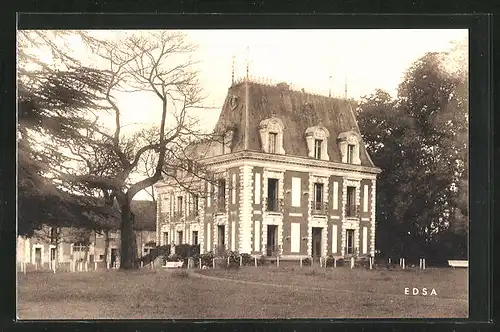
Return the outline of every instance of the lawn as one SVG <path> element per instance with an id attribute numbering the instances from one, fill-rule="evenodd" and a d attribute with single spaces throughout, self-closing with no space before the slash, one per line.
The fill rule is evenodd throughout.
<path id="1" fill-rule="evenodd" d="M 147 319 L 272 318 L 376 318 L 467 317 L 467 269 L 437 269 L 394 271 L 339 268 L 333 269 L 309 268 L 291 268 L 249 267 L 236 270 L 179 270 L 143 270 L 130 272 L 112 271 L 100 271 L 56 274 L 45 272 L 18 274 L 18 318 L 23 319 L 118 319 L 122 318 Z M 405 295 L 405 287 L 421 289 L 427 287 L 429 294 L 433 287 L 438 295 Z"/>

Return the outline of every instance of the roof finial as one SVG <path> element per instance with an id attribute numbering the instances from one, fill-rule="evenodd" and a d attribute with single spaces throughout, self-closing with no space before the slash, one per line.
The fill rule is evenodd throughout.
<path id="1" fill-rule="evenodd" d="M 347 99 L 347 74 L 345 77 L 345 85 L 344 98 Z"/>
<path id="2" fill-rule="evenodd" d="M 247 46 L 246 51 L 246 78 L 248 82 L 249 76 L 249 46 Z"/>
<path id="3" fill-rule="evenodd" d="M 235 66 L 235 57 L 233 54 L 232 59 L 232 76 L 231 80 L 232 84 L 234 84 L 234 80 Z"/>
<path id="4" fill-rule="evenodd" d="M 331 81 L 332 77 L 330 74 L 329 79 L 329 98 L 331 98 Z"/>

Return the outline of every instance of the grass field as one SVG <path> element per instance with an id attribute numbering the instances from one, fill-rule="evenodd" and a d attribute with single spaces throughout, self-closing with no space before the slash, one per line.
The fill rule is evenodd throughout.
<path id="1" fill-rule="evenodd" d="M 116 271 L 104 271 L 72 273 L 31 273 L 18 275 L 18 318 L 23 319 L 148 319 L 273 318 L 404 318 L 467 317 L 467 269 L 386 270 L 302 268 L 258 268 L 250 267 L 237 270 L 172 270 L 144 270 L 128 272 Z M 412 288 L 427 288 L 429 294 L 433 287 L 438 295 L 406 295 L 405 286 L 412 294 Z"/>

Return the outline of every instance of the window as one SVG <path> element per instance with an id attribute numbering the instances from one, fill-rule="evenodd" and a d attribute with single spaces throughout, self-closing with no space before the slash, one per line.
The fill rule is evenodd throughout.
<path id="1" fill-rule="evenodd" d="M 363 233 L 362 249 L 362 253 L 365 254 L 367 253 L 367 249 L 368 245 L 367 246 L 368 236 L 368 232 L 367 227 L 363 227 Z"/>
<path id="2" fill-rule="evenodd" d="M 347 211 L 346 210 L 347 217 L 355 217 L 356 213 L 356 188 L 354 187 L 347 187 L 347 203 L 346 207 Z"/>
<path id="3" fill-rule="evenodd" d="M 198 245 L 198 231 L 193 231 L 192 234 L 192 244 L 194 245 Z"/>
<path id="4" fill-rule="evenodd" d="M 352 144 L 348 144 L 347 147 L 347 163 L 348 163 L 352 164 L 354 159 L 354 150 L 355 146 Z"/>
<path id="5" fill-rule="evenodd" d="M 182 196 L 178 196 L 177 203 L 177 211 L 180 215 L 182 213 L 183 203 L 183 198 Z"/>
<path id="6" fill-rule="evenodd" d="M 300 207 L 301 201 L 301 178 L 297 177 L 292 177 L 292 206 L 295 207 Z"/>
<path id="7" fill-rule="evenodd" d="M 198 195 L 192 194 L 192 215 L 197 216 L 198 216 L 199 212 L 199 200 Z"/>
<path id="8" fill-rule="evenodd" d="M 339 182 L 335 181 L 333 183 L 333 210 L 338 210 L 338 192 L 339 190 L 338 183 Z"/>
<path id="9" fill-rule="evenodd" d="M 236 174 L 232 174 L 232 185 L 231 189 L 232 199 L 232 204 L 236 204 L 236 184 L 237 186 L 236 179 Z"/>
<path id="10" fill-rule="evenodd" d="M 255 177 L 254 192 L 254 200 L 255 204 L 261 204 L 261 177 L 260 173 L 255 173 Z"/>
<path id="11" fill-rule="evenodd" d="M 278 185 L 279 179 L 269 178 L 268 181 L 268 189 L 267 206 L 266 211 L 278 212 L 279 210 L 278 193 Z"/>
<path id="12" fill-rule="evenodd" d="M 163 232 L 163 245 L 168 245 L 169 243 L 169 241 L 168 232 Z"/>
<path id="13" fill-rule="evenodd" d="M 319 211 L 323 210 L 322 206 L 323 200 L 323 184 L 321 183 L 315 183 L 314 186 L 314 206 L 313 206 L 315 211 Z"/>
<path id="14" fill-rule="evenodd" d="M 346 254 L 353 254 L 354 252 L 354 230 L 352 229 L 347 229 L 346 232 Z"/>
<path id="15" fill-rule="evenodd" d="M 271 153 L 276 153 L 277 149 L 277 133 L 269 133 L 269 145 L 268 152 Z"/>
<path id="16" fill-rule="evenodd" d="M 314 158 L 317 159 L 321 159 L 322 147 L 322 140 L 316 139 L 314 145 Z"/>
<path id="17" fill-rule="evenodd" d="M 218 182 L 217 186 L 218 192 L 217 196 L 218 200 L 218 211 L 221 212 L 225 212 L 225 187 L 226 181 L 223 179 L 219 179 Z"/>
<path id="18" fill-rule="evenodd" d="M 300 252 L 300 223 L 291 223 L 291 252 L 296 253 Z"/>
<path id="19" fill-rule="evenodd" d="M 354 131 L 346 131 L 348 132 L 343 132 L 338 135 L 337 139 L 342 158 L 342 162 L 345 163 L 360 165 L 361 164 L 360 157 L 360 143 L 362 142 L 361 135 Z"/>
<path id="20" fill-rule="evenodd" d="M 178 231 L 178 244 L 182 244 L 183 242 L 183 231 Z"/>
<path id="21" fill-rule="evenodd" d="M 308 157 L 317 159 L 322 160 L 329 160 L 328 151 L 328 144 L 329 132 L 323 125 L 316 126 L 307 128 L 305 132 L 306 140 L 308 151 Z"/>
<path id="22" fill-rule="evenodd" d="M 259 131 L 262 144 L 261 149 L 262 147 L 263 152 L 269 153 L 280 154 L 285 154 L 283 146 L 283 138 L 284 126 L 282 120 L 276 117 L 272 117 L 267 119 L 262 120 L 259 125 Z"/>
<path id="23" fill-rule="evenodd" d="M 364 185 L 363 188 L 363 212 L 368 212 L 368 206 L 369 196 L 368 185 Z"/>

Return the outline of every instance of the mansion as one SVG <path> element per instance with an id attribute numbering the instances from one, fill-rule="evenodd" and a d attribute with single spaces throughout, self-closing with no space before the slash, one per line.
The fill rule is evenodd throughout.
<path id="1" fill-rule="evenodd" d="M 156 244 L 165 245 L 187 243 L 200 245 L 201 253 L 223 249 L 259 256 L 279 256 L 283 259 L 298 259 L 302 257 L 323 257 L 330 255 L 341 257 L 375 255 L 375 218 L 376 176 L 382 171 L 374 165 L 365 148 L 350 101 L 292 90 L 286 83 L 271 85 L 246 79 L 232 83 L 228 91 L 216 128 L 229 128 L 220 142 L 201 143 L 195 149 L 203 156 L 200 162 L 215 175 L 213 180 L 199 180 L 199 192 L 188 192 L 175 182 L 166 180 L 155 185 L 157 200 Z"/>

